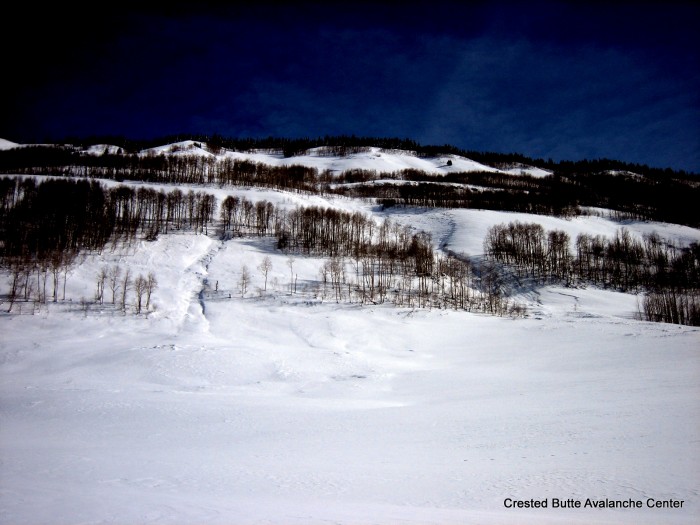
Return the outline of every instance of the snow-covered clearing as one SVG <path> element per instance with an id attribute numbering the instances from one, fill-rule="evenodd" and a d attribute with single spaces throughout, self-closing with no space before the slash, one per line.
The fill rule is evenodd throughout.
<path id="1" fill-rule="evenodd" d="M 68 279 L 67 301 L 0 315 L 0 522 L 10 524 L 290 524 L 398 524 L 697 523 L 700 519 L 700 331 L 696 328 L 636 321 L 637 296 L 601 290 L 545 286 L 529 297 L 532 315 L 520 320 L 447 310 L 416 310 L 342 303 L 315 298 L 322 259 L 290 258 L 274 249 L 273 240 L 241 238 L 224 242 L 212 236 L 177 233 L 160 236 L 157 240 L 88 256 Z M 478 257 L 488 226 L 512 220 L 543 222 L 545 228 L 610 235 L 621 225 L 598 217 L 562 219 L 473 210 L 386 210 L 385 217 L 431 232 L 436 245 Z M 94 295 L 95 276 L 102 267 L 129 266 L 136 275 L 154 271 L 159 282 L 149 315 L 124 314 L 110 304 L 80 304 Z M 555 499 L 641 501 L 641 509 L 552 509 Z M 654 229 L 663 237 L 700 240 L 698 230 L 663 224 L 625 224 L 635 235 Z M 302 196 L 247 190 L 247 198 L 295 205 Z M 548 500 L 547 509 L 505 508 L 505 500 Z M 648 499 L 683 501 L 682 508 L 648 508 Z M 266 289 L 258 266 L 266 255 L 273 261 Z M 243 298 L 238 282 L 245 264 L 252 279 Z M 372 211 L 370 206 L 339 198 L 332 205 Z M 289 294 L 292 277 L 296 277 L 297 294 Z"/>

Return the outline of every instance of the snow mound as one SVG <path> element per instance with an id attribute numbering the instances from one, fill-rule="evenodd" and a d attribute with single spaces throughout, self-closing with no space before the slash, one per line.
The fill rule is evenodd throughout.
<path id="1" fill-rule="evenodd" d="M 0 150 L 6 150 L 16 148 L 21 146 L 20 144 L 4 139 L 0 138 Z"/>

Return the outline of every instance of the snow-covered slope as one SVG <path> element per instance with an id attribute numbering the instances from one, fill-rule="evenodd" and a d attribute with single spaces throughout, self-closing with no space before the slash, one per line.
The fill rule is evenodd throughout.
<path id="1" fill-rule="evenodd" d="M 398 150 L 386 150 L 376 147 L 367 148 L 367 151 L 340 156 L 328 154 L 324 148 L 312 148 L 301 155 L 285 157 L 281 154 L 264 151 L 250 152 L 240 152 L 223 149 L 212 152 L 204 142 L 186 140 L 142 150 L 139 155 L 196 155 L 213 159 L 226 157 L 274 166 L 300 165 L 339 174 L 349 170 L 366 170 L 381 173 L 394 173 L 406 170 L 417 170 L 433 174 L 442 174 L 464 172 L 489 172 L 515 175 L 529 175 L 535 177 L 545 177 L 552 173 L 541 168 L 520 164 L 501 169 L 492 167 L 458 155 L 449 154 L 433 157 L 417 157 L 414 152 Z M 121 147 L 105 144 L 97 144 L 84 149 L 86 154 L 99 155 L 105 153 L 116 154 L 123 151 Z M 7 149 L 24 146 L 0 138 L 0 149 Z"/>
<path id="2" fill-rule="evenodd" d="M 0 150 L 3 150 L 12 149 L 20 146 L 21 145 L 1 138 L 0 139 Z"/>
<path id="3" fill-rule="evenodd" d="M 512 167 L 506 169 L 500 170 L 504 172 L 515 175 L 529 175 L 533 177 L 544 177 L 552 174 L 552 172 L 544 169 L 525 165 L 519 164 Z"/>
<path id="4" fill-rule="evenodd" d="M 422 171 L 433 174 L 443 174 L 455 172 L 494 172 L 518 175 L 525 173 L 537 176 L 546 176 L 547 172 L 537 168 L 522 166 L 517 169 L 501 170 L 479 163 L 467 158 L 452 154 L 426 158 L 416 156 L 413 152 L 397 150 L 386 151 L 376 147 L 368 148 L 368 151 L 341 156 L 328 154 L 324 148 L 312 148 L 303 155 L 285 157 L 280 153 L 258 152 L 238 152 L 223 150 L 215 154 L 209 151 L 203 143 L 190 140 L 145 150 L 141 154 L 147 155 L 151 154 L 200 155 L 207 157 L 227 157 L 275 166 L 300 165 L 340 174 L 348 170 L 356 169 L 372 171 L 379 173 L 394 173 L 409 169 Z"/>
<path id="5" fill-rule="evenodd" d="M 22 310 L 0 315 L 0 522 L 14 524 L 278 524 L 283 525 L 350 524 L 692 524 L 700 517 L 700 427 L 700 329 L 635 320 L 638 296 L 603 290 L 545 286 L 522 296 L 532 311 L 527 318 L 513 319 L 463 312 L 335 303 L 332 296 L 319 297 L 321 258 L 289 257 L 275 249 L 272 239 L 245 238 L 223 241 L 214 236 L 172 233 L 151 241 L 88 255 L 67 279 L 67 301 L 44 305 L 22 304 Z M 376 209 L 361 201 L 263 190 L 208 188 L 220 201 L 229 193 L 288 207 L 315 204 L 368 213 L 432 233 L 434 245 L 479 258 L 485 231 L 492 225 L 513 220 L 541 222 L 547 228 L 612 236 L 620 224 L 598 216 L 563 219 L 492 211 Z M 137 275 L 157 274 L 152 313 L 139 316 L 93 302 L 96 274 L 103 268 L 128 267 Z M 636 235 L 651 231 L 682 242 L 700 241 L 700 230 L 662 223 L 630 222 L 623 225 Z M 641 508 L 583 508 L 587 501 L 640 502 Z M 548 508 L 506 508 L 506 500 L 547 500 Z M 582 508 L 553 508 L 554 499 L 580 501 Z M 266 284 L 258 267 L 267 255 L 273 263 Z M 238 284 L 244 265 L 252 276 L 245 295 Z M 649 508 L 655 502 L 682 501 L 682 507 Z M 296 277 L 298 293 L 290 294 L 291 275 Z"/>

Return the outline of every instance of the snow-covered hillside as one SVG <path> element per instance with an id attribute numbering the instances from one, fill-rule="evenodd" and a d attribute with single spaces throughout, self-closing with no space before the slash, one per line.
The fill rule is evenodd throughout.
<path id="1" fill-rule="evenodd" d="M 329 170 L 334 173 L 340 173 L 352 169 L 375 171 L 379 173 L 391 173 L 409 169 L 420 170 L 428 173 L 441 174 L 453 172 L 483 171 L 488 172 L 504 172 L 497 169 L 457 155 L 446 155 L 429 158 L 419 158 L 413 152 L 393 150 L 387 151 L 374 147 L 362 152 L 350 154 L 342 157 L 325 153 L 323 148 L 312 148 L 303 155 L 285 157 L 280 153 L 258 152 L 238 152 L 223 150 L 214 154 L 203 148 L 201 143 L 190 140 L 142 151 L 144 155 L 157 154 L 202 155 L 206 157 L 228 157 L 239 160 L 246 160 L 274 166 L 283 166 L 300 165 L 317 169 L 321 171 Z M 535 171 L 538 169 L 524 166 L 523 172 Z"/>
<path id="2" fill-rule="evenodd" d="M 205 158 L 244 160 L 274 166 L 284 166 L 299 165 L 337 174 L 350 170 L 365 170 L 380 173 L 392 173 L 407 170 L 418 170 L 433 174 L 443 174 L 461 172 L 488 172 L 541 177 L 551 174 L 547 170 L 522 164 L 504 169 L 498 169 L 458 155 L 448 154 L 435 157 L 418 157 L 412 151 L 386 150 L 376 147 L 366 148 L 366 151 L 340 156 L 327 153 L 324 148 L 312 148 L 301 155 L 286 157 L 279 153 L 263 151 L 246 152 L 232 151 L 221 148 L 214 153 L 203 143 L 191 140 L 184 141 L 143 150 L 139 154 L 143 156 L 154 155 L 174 155 L 201 156 Z M 106 144 L 97 144 L 86 149 L 85 153 L 92 155 L 111 154 L 122 152 L 122 148 Z M 0 139 L 0 150 L 29 146 Z"/>
<path id="3" fill-rule="evenodd" d="M 524 319 L 456 311 L 339 303 L 319 293 L 322 258 L 288 257 L 268 238 L 238 238 L 224 241 L 214 235 L 177 232 L 87 255 L 67 279 L 66 301 L 41 305 L 25 303 L 0 319 L 0 522 L 11 524 L 278 524 L 283 525 L 348 524 L 692 524 L 700 520 L 700 381 L 700 329 L 637 320 L 638 296 L 605 290 L 545 286 L 527 290 L 518 297 L 530 310 Z M 567 219 L 481 210 L 380 209 L 360 200 L 247 188 L 207 188 L 220 202 L 229 194 L 286 207 L 317 205 L 362 212 L 431 233 L 435 247 L 479 258 L 483 253 L 483 237 L 490 226 L 514 220 L 542 223 L 545 228 L 612 236 L 622 225 L 635 236 L 653 231 L 684 244 L 700 240 L 699 230 L 665 223 L 617 222 L 593 215 Z M 149 314 L 135 315 L 92 300 L 99 271 L 116 267 L 159 279 Z M 261 153 L 260 162 L 318 163 L 319 170 L 391 165 L 443 171 L 442 161 L 375 152 L 347 158 L 314 156 L 284 159 Z M 640 508 L 585 508 L 586 500 L 640 503 Z M 547 500 L 548 508 L 509 508 L 507 501 Z M 554 499 L 579 501 L 582 508 L 554 508 Z M 245 294 L 240 286 L 244 266 L 251 273 Z M 453 158 L 451 169 L 464 170 L 470 161 Z M 266 256 L 272 264 L 266 279 L 259 267 Z"/>

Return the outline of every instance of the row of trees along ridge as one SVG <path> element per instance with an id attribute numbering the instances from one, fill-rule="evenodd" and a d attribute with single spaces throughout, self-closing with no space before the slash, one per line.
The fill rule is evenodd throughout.
<path id="1" fill-rule="evenodd" d="M 607 160 L 553 163 L 512 154 L 491 154 L 462 151 L 450 146 L 421 146 L 411 141 L 392 139 L 377 140 L 343 137 L 308 140 L 227 140 L 220 137 L 208 137 L 209 141 L 190 144 L 199 152 L 175 151 L 182 147 L 175 145 L 169 151 L 140 153 L 123 148 L 115 152 L 107 148 L 99 155 L 88 153 L 76 146 L 29 146 L 0 151 L 0 173 L 55 175 L 162 183 L 231 186 L 258 186 L 313 193 L 335 193 L 348 196 L 374 199 L 385 205 L 494 209 L 554 215 L 568 215 L 580 213 L 589 207 L 611 209 L 629 218 L 664 221 L 696 227 L 700 226 L 700 216 L 696 204 L 700 199 L 700 188 L 696 176 L 682 171 L 665 170 Z M 548 169 L 552 175 L 541 177 L 493 172 L 455 172 L 444 174 L 432 174 L 413 169 L 388 173 L 369 170 L 348 170 L 340 174 L 301 165 L 275 166 L 222 154 L 224 146 L 251 150 L 254 146 L 283 153 L 305 154 L 311 146 L 321 146 L 321 154 L 344 155 L 368 149 L 368 143 L 393 152 L 400 148 L 405 155 L 463 155 L 493 167 L 504 167 L 516 162 Z M 406 182 L 402 184 L 381 183 L 387 179 Z"/>

